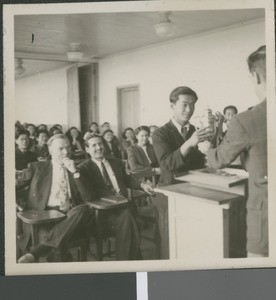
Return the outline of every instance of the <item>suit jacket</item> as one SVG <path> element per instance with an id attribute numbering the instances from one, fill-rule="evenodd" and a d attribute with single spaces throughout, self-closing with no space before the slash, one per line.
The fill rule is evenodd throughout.
<path id="1" fill-rule="evenodd" d="M 87 160 L 81 163 L 78 167 L 81 173 L 81 177 L 83 182 L 83 184 L 86 188 L 86 192 L 87 198 L 91 201 L 98 199 L 105 195 L 111 193 L 105 189 L 105 184 L 101 172 L 95 162 L 91 159 L 87 159 Z M 133 187 L 135 189 L 141 189 L 141 184 L 139 181 L 133 180 L 130 176 L 126 174 L 125 167 L 121 160 L 111 157 L 106 158 L 110 165 L 113 171 L 118 183 L 121 192 L 126 198 L 128 195 L 127 188 Z"/>
<path id="2" fill-rule="evenodd" d="M 103 139 L 103 142 L 105 151 L 105 155 L 108 156 L 112 156 L 120 159 L 121 158 L 121 154 L 118 144 L 114 139 L 111 143 L 112 150 L 110 147 L 107 142 Z"/>
<path id="3" fill-rule="evenodd" d="M 247 240 L 255 240 L 253 249 L 249 247 L 248 251 L 255 253 L 263 253 L 268 251 L 268 240 L 265 245 L 260 235 L 262 230 L 260 230 L 262 221 L 262 228 L 267 227 L 267 203 L 268 199 L 267 190 L 267 151 L 266 100 L 252 108 L 252 109 L 239 114 L 233 117 L 228 130 L 222 142 L 217 148 L 209 150 L 207 154 L 208 162 L 209 166 L 216 168 L 221 168 L 227 165 L 237 158 L 237 156 L 243 153 L 246 170 L 249 172 L 249 197 L 247 203 L 247 227 L 248 231 L 247 236 Z M 263 209 L 263 216 L 257 212 Z"/>
<path id="4" fill-rule="evenodd" d="M 52 161 L 43 161 L 41 162 L 36 162 L 29 164 L 28 170 L 30 173 L 31 180 L 28 193 L 27 202 L 27 208 L 37 210 L 44 210 L 47 205 L 51 189 L 52 181 Z M 71 194 L 71 204 L 74 206 L 87 202 L 85 191 L 81 179 L 75 179 L 72 174 L 68 171 L 68 176 Z"/>
<path id="5" fill-rule="evenodd" d="M 161 185 L 166 185 L 176 183 L 174 176 L 177 173 L 184 172 L 190 170 L 204 167 L 204 155 L 195 147 L 191 149 L 188 154 L 184 157 L 181 155 L 180 148 L 183 143 L 191 137 L 195 130 L 194 126 L 191 124 L 185 140 L 171 121 L 155 131 L 153 135 L 153 147 L 159 163 L 161 170 L 161 174 L 160 181 Z"/>
<path id="6" fill-rule="evenodd" d="M 155 168 L 159 167 L 159 164 L 157 159 L 152 145 L 148 143 L 146 147 L 147 152 L 149 157 L 151 161 L 151 164 L 147 157 L 144 151 L 141 147 L 136 144 L 135 145 L 131 145 L 127 150 L 128 156 L 128 163 L 131 170 L 136 171 L 142 171 L 151 170 L 153 166 Z"/>
<path id="7" fill-rule="evenodd" d="M 51 189 L 52 181 L 52 161 L 42 161 L 40 162 L 30 163 L 27 170 L 30 174 L 30 183 L 27 197 L 26 202 L 26 208 L 36 210 L 45 210 L 47 206 L 48 201 Z M 68 176 L 71 194 L 71 198 L 70 201 L 73 206 L 87 202 L 87 200 L 85 197 L 85 190 L 80 179 L 75 179 L 72 174 L 68 171 Z M 22 226 L 23 234 L 20 239 L 19 244 L 20 248 L 24 249 L 27 247 L 31 232 L 30 225 L 23 223 Z"/>
<path id="8" fill-rule="evenodd" d="M 34 153 L 29 150 L 28 150 L 25 152 L 24 153 L 17 148 L 19 147 L 16 147 L 15 150 L 15 166 L 16 170 L 21 170 L 26 169 L 29 163 L 37 161 L 37 157 Z"/>

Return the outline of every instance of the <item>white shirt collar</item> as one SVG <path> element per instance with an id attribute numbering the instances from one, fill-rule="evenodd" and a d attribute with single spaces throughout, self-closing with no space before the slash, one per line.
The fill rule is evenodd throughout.
<path id="1" fill-rule="evenodd" d="M 106 166 L 107 162 L 106 158 L 102 158 L 104 159 L 100 161 L 92 158 L 92 161 L 94 161 L 100 169 L 101 167 L 101 162 L 103 162 Z"/>
<path id="2" fill-rule="evenodd" d="M 182 125 L 180 125 L 173 117 L 171 120 L 172 122 L 175 126 L 181 135 L 182 131 L 181 129 L 182 129 Z M 189 122 L 184 126 L 183 127 L 186 127 L 188 132 L 190 128 L 190 124 Z"/>

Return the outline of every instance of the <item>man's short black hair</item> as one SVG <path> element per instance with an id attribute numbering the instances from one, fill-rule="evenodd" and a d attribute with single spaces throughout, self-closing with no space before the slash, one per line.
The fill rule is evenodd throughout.
<path id="1" fill-rule="evenodd" d="M 27 135 L 29 138 L 30 134 L 29 131 L 25 129 L 18 129 L 20 130 L 16 130 L 15 133 L 15 139 L 17 140 L 20 136 L 21 135 Z"/>
<path id="2" fill-rule="evenodd" d="M 229 108 L 230 109 L 234 110 L 235 114 L 239 113 L 238 112 L 238 111 L 237 107 L 236 107 L 232 105 L 228 105 L 230 106 L 226 106 L 223 110 L 223 112 L 224 116 L 226 112 Z"/>
<path id="3" fill-rule="evenodd" d="M 265 80 L 266 78 L 266 46 L 264 45 L 260 47 L 255 51 L 251 54 L 249 56 L 247 60 L 248 65 L 250 73 L 257 72 L 257 73 L 262 75 Z"/>
<path id="4" fill-rule="evenodd" d="M 88 147 L 89 147 L 88 141 L 92 138 L 100 138 L 101 140 L 102 141 L 103 141 L 103 137 L 99 134 L 95 133 L 89 133 L 85 139 L 85 146 Z"/>
<path id="5" fill-rule="evenodd" d="M 170 95 L 170 102 L 175 104 L 179 99 L 179 95 L 189 95 L 194 97 L 195 98 L 195 102 L 197 101 L 198 97 L 195 91 L 190 88 L 186 86 L 179 86 L 172 91 Z"/>
<path id="6" fill-rule="evenodd" d="M 139 127 L 135 129 L 134 134 L 137 135 L 138 135 L 140 131 L 144 130 L 145 131 L 150 135 L 150 130 L 148 126 L 139 126 Z"/>

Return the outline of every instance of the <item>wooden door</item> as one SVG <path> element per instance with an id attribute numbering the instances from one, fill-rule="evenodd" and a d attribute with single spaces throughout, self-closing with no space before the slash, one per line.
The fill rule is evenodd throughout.
<path id="1" fill-rule="evenodd" d="M 118 100 L 118 127 L 119 135 L 125 128 L 130 127 L 134 129 L 138 127 L 140 124 L 140 106 L 139 87 L 137 86 L 132 86 L 124 88 L 120 88 L 117 90 Z"/>

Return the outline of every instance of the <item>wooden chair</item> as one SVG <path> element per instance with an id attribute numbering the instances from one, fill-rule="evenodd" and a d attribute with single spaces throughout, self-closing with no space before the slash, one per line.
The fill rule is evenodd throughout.
<path id="1" fill-rule="evenodd" d="M 154 231 L 153 235 L 150 239 L 155 243 L 156 247 L 156 257 L 158 260 L 161 256 L 160 250 L 161 248 L 161 239 L 159 227 L 159 212 L 157 206 L 153 202 L 151 198 L 155 196 L 150 196 L 143 191 L 131 189 L 129 191 L 129 197 L 131 201 L 133 201 L 137 209 L 137 221 L 141 223 L 140 230 L 142 230 L 141 226 L 142 228 L 146 224 L 150 224 L 154 227 Z M 156 175 L 154 170 L 155 169 L 141 172 L 136 172 L 130 171 L 128 172 L 131 177 L 137 180 L 143 180 L 151 178 L 151 182 L 154 188 L 156 185 Z M 142 236 L 145 238 L 150 238 L 147 236 Z"/>

